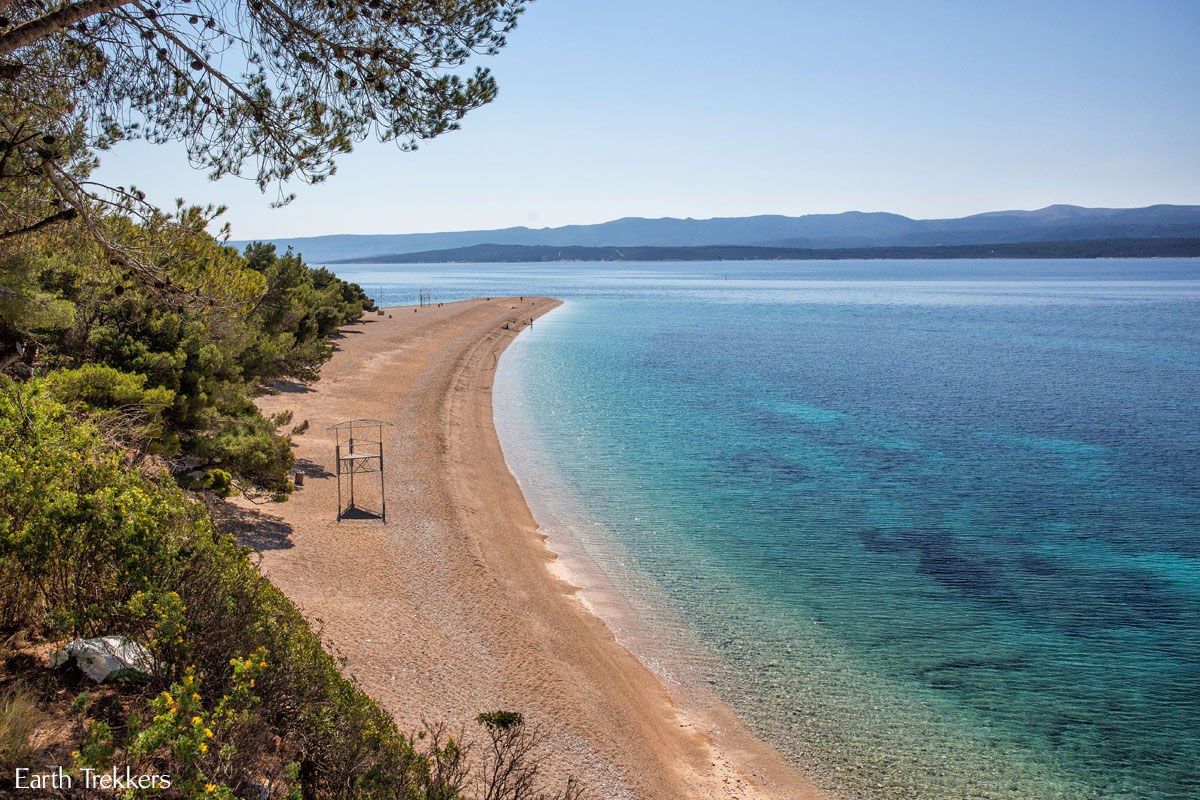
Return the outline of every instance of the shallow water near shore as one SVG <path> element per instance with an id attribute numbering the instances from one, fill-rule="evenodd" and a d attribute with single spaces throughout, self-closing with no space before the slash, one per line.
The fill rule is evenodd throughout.
<path id="1" fill-rule="evenodd" d="M 711 686 L 764 738 L 797 761 L 866 797 L 1178 800 L 1200 796 L 1200 264 L 1190 260 L 997 261 L 918 262 L 450 265 L 336 268 L 386 303 L 411 303 L 422 288 L 436 301 L 491 294 L 542 294 L 569 301 L 520 335 L 503 357 L 494 400 L 504 449 L 539 521 L 562 527 L 665 642 L 662 669 Z"/>

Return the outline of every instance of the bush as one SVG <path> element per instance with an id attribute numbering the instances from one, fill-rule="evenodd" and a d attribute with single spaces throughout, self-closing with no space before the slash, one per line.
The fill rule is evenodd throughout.
<path id="1" fill-rule="evenodd" d="M 233 492 L 233 482 L 232 477 L 229 472 L 221 469 L 213 469 L 208 472 L 205 479 L 205 487 L 220 497 L 229 497 Z"/>
<path id="2" fill-rule="evenodd" d="M 477 787 L 494 787 L 480 798 L 578 798 L 579 789 L 572 782 L 557 796 L 537 791 L 539 735 L 512 711 L 481 715 L 488 742 L 476 759 L 471 748 L 435 727 L 418 742 L 399 733 L 390 717 L 345 677 L 300 613 L 256 568 L 247 550 L 215 529 L 204 507 L 189 498 L 170 479 L 154 480 L 125 466 L 121 454 L 105 445 L 94 425 L 77 420 L 38 383 L 21 384 L 0 377 L 0 583 L 0 639 L 121 634 L 149 648 L 159 667 L 146 686 L 127 687 L 123 702 L 94 715 L 87 695 L 78 700 L 84 733 L 77 744 L 77 765 L 169 774 L 179 779 L 171 797 L 244 797 L 251 782 L 270 784 L 274 797 L 296 788 L 306 797 L 405 800 L 466 800 Z M 0 746 L 17 748 L 28 736 L 0 712 Z"/>
<path id="3" fill-rule="evenodd" d="M 124 372 L 107 365 L 87 364 L 75 369 L 65 369 L 50 373 L 45 382 L 49 394 L 62 403 L 91 415 L 98 427 L 111 433 L 113 443 L 133 445 L 138 452 L 170 454 L 178 451 L 178 438 L 165 432 L 163 413 L 173 405 L 175 392 L 162 387 L 147 388 L 147 377 L 141 374 Z"/>
<path id="4" fill-rule="evenodd" d="M 22 620 L 42 634 L 94 635 L 124 621 L 128 600 L 157 582 L 176 580 L 180 550 L 200 521 L 198 507 L 180 501 L 177 489 L 163 487 L 126 468 L 119 453 L 104 446 L 93 426 L 73 424 L 62 405 L 48 399 L 39 387 L 23 387 L 0 378 L 0 578 L 9 584 L 0 619 L 12 622 Z"/>
<path id="5" fill-rule="evenodd" d="M 137 459 L 148 454 L 164 457 L 177 473 L 222 468 L 247 487 L 286 494 L 293 460 L 288 441 L 252 402 L 255 395 L 280 380 L 312 380 L 333 352 L 329 337 L 374 306 L 359 287 L 341 280 L 327 270 L 310 268 L 291 252 L 279 256 L 272 245 L 251 245 L 244 257 L 199 232 L 182 243 L 181 251 L 164 260 L 183 286 L 196 287 L 195 299 L 171 302 L 101 265 L 88 265 L 86 252 L 46 255 L 41 262 L 31 256 L 21 275 L 22 297 L 37 292 L 71 311 L 70 315 L 26 313 L 13 319 L 20 326 L 0 331 L 0 350 L 5 349 L 5 337 L 30 340 L 9 342 L 25 358 L 0 362 L 16 375 L 29 376 L 31 353 L 53 396 L 76 411 L 89 414 L 109 442 L 123 447 Z"/>

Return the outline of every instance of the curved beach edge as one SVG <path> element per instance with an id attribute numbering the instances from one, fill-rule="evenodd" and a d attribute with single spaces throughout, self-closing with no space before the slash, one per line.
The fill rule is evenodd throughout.
<path id="1" fill-rule="evenodd" d="M 416 730 L 426 719 L 466 725 L 480 711 L 502 708 L 520 711 L 547 734 L 546 772 L 553 780 L 575 775 L 599 798 L 717 798 L 825 800 L 831 796 L 800 775 L 721 703 L 687 704 L 617 639 L 601 617 L 588 609 L 541 532 L 502 450 L 493 419 L 492 386 L 500 354 L 520 331 L 560 304 L 549 298 L 490 298 L 421 307 L 392 308 L 344 329 L 333 357 L 311 388 L 260 398 L 265 413 L 290 412 L 308 431 L 295 439 L 297 463 L 306 480 L 287 503 L 259 507 L 239 500 L 230 528 L 260 553 L 263 571 L 323 630 L 332 648 L 346 659 L 346 670 L 407 729 Z M 388 421 L 384 437 L 387 520 L 338 520 L 331 425 L 353 417 Z M 378 477 L 372 474 L 358 496 L 368 509 L 378 500 Z"/>

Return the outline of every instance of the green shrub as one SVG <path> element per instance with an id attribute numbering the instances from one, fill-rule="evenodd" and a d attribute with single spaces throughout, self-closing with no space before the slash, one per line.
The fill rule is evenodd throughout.
<path id="1" fill-rule="evenodd" d="M 233 492 L 233 479 L 228 471 L 221 469 L 213 469 L 208 471 L 205 480 L 205 486 L 220 497 L 229 497 Z"/>
<path id="2" fill-rule="evenodd" d="M 492 786 L 490 797 L 573 800 L 581 795 L 573 782 L 555 796 L 536 792 L 538 735 L 513 711 L 480 715 L 488 740 L 477 759 L 470 747 L 436 727 L 417 744 L 399 732 L 388 715 L 339 672 L 338 665 L 294 605 L 258 571 L 245 548 L 216 531 L 206 511 L 168 479 L 156 481 L 126 467 L 120 453 L 107 446 L 91 423 L 78 421 L 39 384 L 19 384 L 0 377 L 0 587 L 0 641 L 11 640 L 20 628 L 26 637 L 123 635 L 149 648 L 158 665 L 147 686 L 128 686 L 126 702 L 92 719 L 90 697 L 81 694 L 71 708 L 85 717 L 76 762 L 91 767 L 127 766 L 144 773 L 167 772 L 180 780 L 172 797 L 235 797 L 252 781 L 268 779 L 277 787 L 291 787 L 307 798 L 354 798 L 358 800 L 467 800 L 467 786 Z M 29 740 L 15 727 L 6 728 L 0 705 L 0 746 Z M 503 781 L 519 781 L 519 788 L 509 792 Z"/>
<path id="3" fill-rule="evenodd" d="M 16 320 L 38 343 L 23 350 L 37 355 L 37 365 L 53 396 L 77 411 L 89 413 L 106 438 L 136 455 L 165 455 L 185 470 L 222 468 L 245 485 L 280 494 L 288 492 L 287 474 L 294 462 L 289 444 L 273 421 L 265 419 L 252 401 L 256 394 L 282 380 L 312 381 L 333 352 L 329 337 L 373 305 L 359 287 L 341 280 L 327 270 L 310 268 L 291 252 L 279 256 L 272 245 L 250 245 L 245 258 L 198 232 L 178 245 L 182 251 L 163 261 L 183 285 L 194 285 L 199 293 L 192 302 L 171 302 L 104 266 L 88 265 L 89 253 L 61 253 L 25 264 L 21 284 L 71 309 L 71 314 L 41 321 L 32 311 Z M 14 373 L 30 373 L 29 363 L 4 361 Z M 9 337 L 21 338 L 21 331 L 10 326 Z M 0 350 L 4 348 L 5 330 L 0 330 Z"/>
<path id="4" fill-rule="evenodd" d="M 50 395 L 66 405 L 91 414 L 97 424 L 112 431 L 115 440 L 137 445 L 139 450 L 163 454 L 172 454 L 178 450 L 178 437 L 166 433 L 163 416 L 175 401 L 175 392 L 162 387 L 147 387 L 147 377 L 141 374 L 124 372 L 103 364 L 86 364 L 78 368 L 53 371 L 46 377 L 45 384 Z"/>
<path id="5" fill-rule="evenodd" d="M 104 446 L 93 425 L 77 425 L 67 416 L 65 407 L 49 399 L 38 387 L 20 386 L 0 377 L 0 579 L 10 582 L 0 613 L 0 620 L 26 619 L 42 633 L 93 635 L 125 621 L 129 599 L 159 582 L 177 580 L 180 550 L 200 522 L 201 509 L 181 500 L 178 489 L 157 485 L 125 466 L 120 454 Z"/>

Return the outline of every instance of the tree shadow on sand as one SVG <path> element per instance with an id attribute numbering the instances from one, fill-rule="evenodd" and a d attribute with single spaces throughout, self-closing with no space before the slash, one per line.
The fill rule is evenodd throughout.
<path id="1" fill-rule="evenodd" d="M 302 475 L 306 478 L 325 478 L 334 477 L 334 474 L 328 470 L 322 465 L 307 459 L 296 459 L 294 464 L 293 471 Z"/>
<path id="2" fill-rule="evenodd" d="M 366 317 L 344 325 L 328 337 L 332 339 L 342 339 L 349 335 L 360 335 L 366 332 L 362 330 L 355 330 L 354 328 L 364 325 L 371 324 L 375 321 Z"/>
<path id="3" fill-rule="evenodd" d="M 258 552 L 289 549 L 294 546 L 291 537 L 293 527 L 281 518 L 259 509 L 249 509 L 240 507 L 228 502 L 222 502 L 213 509 L 213 517 L 220 531 L 233 535 L 241 545 L 249 547 Z"/>

